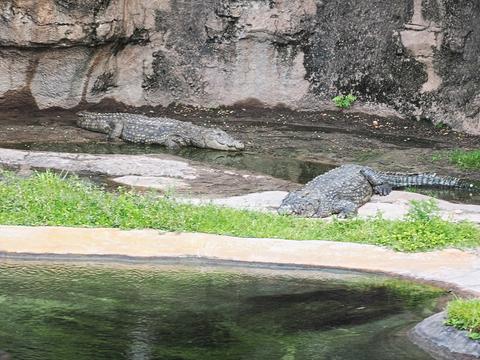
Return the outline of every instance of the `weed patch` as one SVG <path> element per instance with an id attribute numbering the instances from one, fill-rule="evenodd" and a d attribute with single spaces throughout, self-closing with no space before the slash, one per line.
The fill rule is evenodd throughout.
<path id="1" fill-rule="evenodd" d="M 340 95 L 333 98 L 332 100 L 338 108 L 345 109 L 346 109 L 350 108 L 357 99 L 357 97 L 351 94 L 347 94 L 349 95 Z"/>
<path id="2" fill-rule="evenodd" d="M 447 310 L 447 317 L 446 324 L 454 327 L 460 330 L 468 330 L 470 339 L 479 340 L 480 342 L 480 300 L 477 299 L 473 300 L 455 300 L 449 303 Z"/>
<path id="3" fill-rule="evenodd" d="M 460 150 L 456 150 L 451 153 L 449 158 L 452 163 L 463 169 L 471 170 L 472 169 L 480 169 L 480 150 L 464 151 Z"/>

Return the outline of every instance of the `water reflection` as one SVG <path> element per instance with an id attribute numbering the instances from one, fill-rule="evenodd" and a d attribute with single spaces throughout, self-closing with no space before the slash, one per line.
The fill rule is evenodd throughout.
<path id="1" fill-rule="evenodd" d="M 404 336 L 408 327 L 431 313 L 440 291 L 406 282 L 348 273 L 302 271 L 292 272 L 269 270 L 262 271 L 200 266 L 131 266 L 64 264 L 45 264 L 5 262 L 0 265 L 0 348 L 12 353 L 15 358 L 26 360 L 49 359 L 240 359 L 341 359 L 350 360 L 431 359 Z"/>

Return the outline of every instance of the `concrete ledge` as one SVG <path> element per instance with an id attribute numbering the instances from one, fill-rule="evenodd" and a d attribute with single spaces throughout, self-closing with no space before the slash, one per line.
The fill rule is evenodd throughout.
<path id="1" fill-rule="evenodd" d="M 385 273 L 403 276 L 419 280 L 442 283 L 480 297 L 480 256 L 475 253 L 451 249 L 426 253 L 402 253 L 376 246 L 328 241 L 293 241 L 289 240 L 244 238 L 194 233 L 163 233 L 153 230 L 142 230 L 124 231 L 116 229 L 95 229 L 52 227 L 30 227 L 0 226 L 0 252 L 9 256 L 38 255 L 46 254 L 68 256 L 76 255 L 87 256 L 124 256 L 142 259 L 151 258 L 171 258 L 188 257 L 243 262 L 328 267 Z"/>
<path id="2" fill-rule="evenodd" d="M 439 359 L 471 360 L 480 358 L 480 342 L 469 339 L 466 331 L 461 331 L 449 326 L 444 325 L 446 314 L 442 312 L 434 315 L 426 319 L 420 323 L 411 331 L 410 336 L 413 342 Z"/>

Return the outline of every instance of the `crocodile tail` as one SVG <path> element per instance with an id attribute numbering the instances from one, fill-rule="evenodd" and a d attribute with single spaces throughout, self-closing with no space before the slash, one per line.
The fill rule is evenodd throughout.
<path id="1" fill-rule="evenodd" d="M 440 176 L 434 173 L 421 173 L 417 174 L 399 173 L 381 173 L 382 177 L 393 187 L 426 186 L 437 187 L 452 188 L 478 190 L 473 184 L 466 182 L 454 177 Z"/>

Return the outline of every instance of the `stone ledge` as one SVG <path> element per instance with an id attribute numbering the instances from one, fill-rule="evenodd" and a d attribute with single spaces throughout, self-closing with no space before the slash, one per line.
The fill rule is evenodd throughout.
<path id="1" fill-rule="evenodd" d="M 437 359 L 446 360 L 452 359 L 457 360 L 468 360 L 480 358 L 480 342 L 469 339 L 466 331 L 461 331 L 449 326 L 444 325 L 446 314 L 444 312 L 434 315 L 426 319 L 417 325 L 410 333 L 410 337 L 413 342 L 431 354 Z"/>

